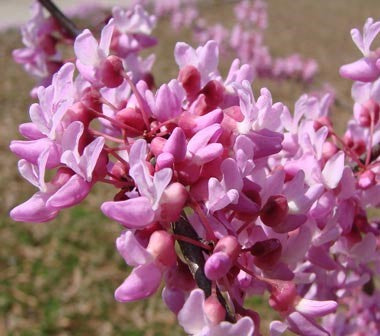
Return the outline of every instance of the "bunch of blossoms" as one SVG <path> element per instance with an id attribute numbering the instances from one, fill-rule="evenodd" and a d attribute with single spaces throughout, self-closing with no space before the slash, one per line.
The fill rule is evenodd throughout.
<path id="1" fill-rule="evenodd" d="M 37 1 L 32 4 L 32 17 L 21 29 L 23 43 L 26 47 L 14 50 L 13 57 L 16 62 L 23 65 L 26 72 L 38 79 L 38 85 L 31 93 L 34 98 L 38 95 L 38 86 L 47 87 L 52 81 L 52 76 L 60 69 L 63 64 L 72 60 L 64 58 L 58 50 L 62 45 L 72 49 L 74 45 L 74 39 L 80 32 L 71 21 L 67 18 L 49 1 L 43 1 L 51 4 L 48 9 L 56 15 L 46 16 L 41 3 Z M 154 60 L 154 54 L 143 60 L 138 54 L 143 50 L 155 45 L 158 41 L 150 35 L 156 24 L 156 18 L 149 15 L 141 6 L 137 5 L 129 10 L 116 7 L 112 9 L 113 29 L 112 40 L 107 50 L 99 45 L 99 57 L 87 58 L 86 54 L 77 55 L 78 61 L 84 65 L 94 68 L 96 62 L 117 62 L 109 58 L 109 48 L 121 63 L 111 65 L 116 68 L 122 66 L 132 72 L 132 79 L 134 83 L 143 78 L 152 86 L 150 73 Z M 86 38 L 90 42 L 91 52 L 94 52 L 94 41 L 90 41 L 91 32 L 87 31 L 82 39 Z M 108 65 L 104 64 L 100 66 L 106 69 Z"/>
<path id="2" fill-rule="evenodd" d="M 210 39 L 214 39 L 220 43 L 222 53 L 236 55 L 242 62 L 250 64 L 255 71 L 257 77 L 270 78 L 278 80 L 289 79 L 296 79 L 308 83 L 313 79 L 318 70 L 318 65 L 314 59 L 306 59 L 297 53 L 284 57 L 277 58 L 272 56 L 268 47 L 265 43 L 264 37 L 265 31 L 268 27 L 267 6 L 265 0 L 243 0 L 236 3 L 234 10 L 236 23 L 230 29 L 219 23 L 210 26 L 205 19 L 198 20 L 195 28 L 195 37 L 198 42 L 203 43 Z"/>
<path id="3" fill-rule="evenodd" d="M 123 31 L 119 21 L 129 16 L 118 11 L 102 30 L 99 41 L 86 29 L 74 41 L 75 63 L 66 63 L 53 76 L 51 85 L 37 89 L 39 102 L 30 107 L 31 122 L 20 125 L 20 132 L 27 140 L 11 142 L 11 150 L 20 157 L 19 170 L 22 176 L 39 189 L 31 198 L 11 211 L 11 217 L 17 221 L 44 222 L 55 218 L 61 210 L 79 203 L 88 195 L 95 183 L 104 183 L 115 188 L 115 197 L 101 204 L 101 211 L 125 228 L 116 241 L 116 249 L 133 270 L 115 292 L 116 301 L 127 302 L 144 299 L 156 293 L 164 282 L 162 297 L 168 308 L 177 315 L 179 323 L 189 335 L 260 335 L 260 314 L 244 305 L 251 296 L 269 294 L 268 304 L 283 318 L 270 324 L 271 335 L 279 335 L 288 330 L 300 335 L 329 335 L 329 330 L 336 330 L 341 320 L 334 313 L 339 302 L 346 303 L 353 299 L 360 305 L 376 301 L 375 279 L 380 270 L 378 241 L 380 230 L 377 222 L 367 217 L 368 208 L 379 207 L 378 160 L 379 106 L 375 98 L 379 93 L 375 84 L 380 72 L 377 53 L 368 52 L 369 44 L 380 29 L 380 22 L 367 21 L 363 35 L 355 34 L 355 40 L 367 54 L 363 60 L 341 69 L 342 74 L 355 80 L 367 78 L 367 84 L 362 84 L 356 94 L 361 100 L 344 138 L 340 138 L 334 130 L 328 115 L 332 97 L 301 96 L 292 115 L 282 103 L 273 103 L 270 92 L 264 88 L 256 100 L 251 88 L 253 69 L 235 59 L 225 80 L 218 72 L 218 44 L 213 40 L 195 49 L 184 43 L 177 43 L 174 54 L 179 70 L 177 78 L 153 91 L 151 77 L 142 76 L 140 68 L 124 60 L 130 55 L 122 47 L 148 43 L 150 38 L 140 40 L 153 19 L 137 7 L 138 20 L 126 19 Z M 370 308 L 361 321 L 368 321 L 374 318 Z M 46 181 L 46 169 L 52 172 L 50 181 Z M 131 30 L 138 32 L 136 36 L 127 36 Z M 355 332 L 361 325 L 352 323 Z"/>
<path id="4" fill-rule="evenodd" d="M 152 7 L 157 18 L 169 17 L 172 28 L 177 31 L 184 27 L 193 30 L 193 39 L 198 43 L 203 44 L 210 40 L 215 40 L 219 44 L 221 53 L 228 55 L 236 55 L 242 62 L 250 64 L 255 73 L 255 77 L 269 78 L 277 80 L 292 79 L 299 80 L 307 83 L 311 82 L 318 70 L 318 65 L 314 59 L 306 59 L 299 54 L 295 53 L 285 57 L 273 57 L 270 53 L 269 49 L 264 40 L 265 31 L 268 27 L 267 6 L 265 0 L 241 0 L 237 2 L 234 8 L 235 18 L 236 22 L 232 28 L 227 28 L 222 23 L 210 24 L 208 19 L 200 17 L 199 8 L 200 3 L 194 0 L 162 0 L 151 2 L 147 0 L 136 0 L 133 2 Z"/>

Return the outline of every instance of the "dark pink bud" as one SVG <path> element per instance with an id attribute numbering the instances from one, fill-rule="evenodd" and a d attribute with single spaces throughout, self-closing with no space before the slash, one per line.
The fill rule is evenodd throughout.
<path id="1" fill-rule="evenodd" d="M 185 302 L 185 296 L 183 290 L 176 288 L 165 287 L 162 292 L 162 298 L 165 303 L 167 306 L 173 313 L 178 314 L 178 313 L 182 308 Z"/>
<path id="2" fill-rule="evenodd" d="M 74 173 L 71 169 L 64 167 L 62 167 L 57 170 L 57 172 L 51 182 L 54 186 L 60 187 L 66 183 L 71 177 Z"/>
<path id="3" fill-rule="evenodd" d="M 188 96 L 188 97 L 193 98 L 196 96 L 200 89 L 200 83 L 201 77 L 200 73 L 197 68 L 191 65 L 186 66 L 180 70 L 179 74 L 178 79 L 182 84 Z"/>
<path id="4" fill-rule="evenodd" d="M 76 121 L 76 120 L 80 121 L 86 126 L 88 126 L 93 119 L 97 117 L 92 113 L 87 106 L 81 102 L 78 102 L 73 105 L 70 108 L 66 113 L 66 117 L 71 121 Z"/>
<path id="5" fill-rule="evenodd" d="M 272 195 L 267 201 L 263 208 L 261 209 L 260 216 L 261 219 L 264 224 L 271 227 L 275 227 L 281 223 L 284 220 L 288 213 L 288 206 L 287 199 L 282 195 Z"/>
<path id="6" fill-rule="evenodd" d="M 155 170 L 158 171 L 164 168 L 170 168 L 173 166 L 174 162 L 174 158 L 172 154 L 171 153 L 167 153 L 163 152 L 165 153 L 161 153 L 157 158 L 155 166 Z"/>
<path id="7" fill-rule="evenodd" d="M 161 198 L 160 205 L 160 220 L 164 222 L 173 222 L 179 219 L 181 213 L 187 201 L 188 197 L 188 193 L 186 189 L 181 183 L 175 182 L 168 186 L 165 190 Z"/>
<path id="8" fill-rule="evenodd" d="M 115 88 L 121 85 L 124 79 L 122 75 L 123 67 L 122 60 L 118 57 L 114 55 L 110 55 L 103 61 L 100 67 L 100 77 L 105 86 L 111 88 Z"/>
<path id="9" fill-rule="evenodd" d="M 39 47 L 43 49 L 46 54 L 53 56 L 57 51 L 56 52 L 56 47 L 57 39 L 51 35 L 42 35 L 44 36 L 40 37 L 38 43 L 39 43 Z"/>
<path id="10" fill-rule="evenodd" d="M 165 266 L 169 267 L 173 266 L 176 262 L 177 258 L 176 253 L 174 247 L 174 240 L 172 235 L 165 231 L 162 230 L 153 232 L 150 238 L 149 243 L 147 247 L 147 251 L 151 253 L 154 257 L 157 262 Z"/>
<path id="11" fill-rule="evenodd" d="M 280 312 L 287 312 L 293 309 L 295 301 L 297 294 L 295 285 L 291 282 L 285 281 L 275 281 L 271 288 L 271 295 L 269 301 L 270 306 L 274 309 Z"/>
<path id="12" fill-rule="evenodd" d="M 167 139 L 160 137 L 154 137 L 152 141 L 151 142 L 150 149 L 154 156 L 158 157 L 163 151 L 164 146 L 167 141 Z"/>
<path id="13" fill-rule="evenodd" d="M 93 174 L 93 181 L 95 182 L 102 179 L 106 176 L 107 172 L 107 166 L 109 158 L 108 157 L 107 153 L 104 151 L 102 151 L 99 156 L 94 169 Z"/>
<path id="14" fill-rule="evenodd" d="M 165 274 L 165 281 L 167 286 L 171 288 L 178 288 L 184 291 L 189 291 L 193 289 L 196 285 L 193 277 L 189 270 L 188 266 L 178 259 L 176 265 L 167 270 Z"/>
<path id="15" fill-rule="evenodd" d="M 328 127 L 329 131 L 333 126 L 331 120 L 326 116 L 324 116 L 314 121 L 314 130 L 318 131 L 321 127 L 325 126 Z"/>
<path id="16" fill-rule="evenodd" d="M 365 153 L 367 148 L 366 143 L 361 139 L 356 139 L 354 140 L 351 135 L 347 134 L 344 135 L 343 139 L 345 143 L 345 144 L 359 156 Z"/>
<path id="17" fill-rule="evenodd" d="M 277 239 L 273 238 L 274 239 L 263 240 L 265 241 L 256 242 L 250 249 L 251 253 L 254 257 L 254 263 L 259 267 L 264 269 L 269 267 L 269 268 L 276 264 L 281 256 L 282 248 L 281 242 Z"/>
<path id="18" fill-rule="evenodd" d="M 127 175 L 129 171 L 129 167 L 126 166 L 126 164 L 119 161 L 116 161 L 111 170 L 111 174 L 120 180 L 125 178 Z M 112 179 L 114 179 L 113 176 Z"/>
<path id="19" fill-rule="evenodd" d="M 214 249 L 214 253 L 219 252 L 223 252 L 225 253 L 231 258 L 232 262 L 235 262 L 239 255 L 241 248 L 239 243 L 236 237 L 234 236 L 229 235 L 220 239 L 217 243 Z"/>
<path id="20" fill-rule="evenodd" d="M 89 109 L 92 109 L 96 111 L 101 111 L 100 95 L 99 91 L 92 87 L 90 87 L 85 90 L 81 98 L 81 101 L 84 105 L 86 107 Z"/>
<path id="21" fill-rule="evenodd" d="M 210 296 L 205 300 L 203 308 L 205 313 L 211 324 L 216 325 L 223 321 L 224 320 L 226 315 L 226 311 L 225 309 L 219 301 L 216 295 L 217 294 L 213 294 Z"/>
<path id="22" fill-rule="evenodd" d="M 224 92 L 225 88 L 224 87 L 219 81 L 215 80 L 211 80 L 204 86 L 200 92 L 200 93 L 204 94 L 206 103 L 208 107 L 208 111 L 215 109 L 219 105 L 223 102 L 224 96 Z"/>
<path id="23" fill-rule="evenodd" d="M 175 165 L 178 173 L 178 181 L 185 185 L 190 185 L 194 183 L 199 179 L 201 171 L 201 167 L 197 164 L 193 163 L 189 160 L 185 160 Z"/>
<path id="24" fill-rule="evenodd" d="M 226 275 L 233 265 L 232 260 L 229 255 L 224 252 L 216 252 L 209 257 L 206 262 L 205 265 L 204 269 L 206 277 L 211 280 L 214 281 L 219 279 Z"/>
<path id="25" fill-rule="evenodd" d="M 116 120 L 117 120 L 139 131 L 143 131 L 145 128 L 145 124 L 142 115 L 140 111 L 134 108 L 124 108 L 116 113 Z M 125 130 L 127 135 L 133 137 L 139 134 L 136 134 L 138 133 L 131 130 L 127 129 Z"/>

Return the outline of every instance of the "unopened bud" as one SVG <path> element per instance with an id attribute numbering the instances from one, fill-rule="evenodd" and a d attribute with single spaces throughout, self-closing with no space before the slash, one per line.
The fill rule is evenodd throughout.
<path id="1" fill-rule="evenodd" d="M 185 187 L 180 183 L 176 182 L 169 185 L 165 190 L 161 198 L 160 205 L 160 220 L 164 222 L 172 222 L 177 221 L 187 201 L 188 197 L 188 193 Z"/>
<path id="2" fill-rule="evenodd" d="M 171 266 L 175 264 L 177 259 L 176 253 L 174 247 L 174 240 L 172 236 L 167 232 L 162 230 L 153 232 L 150 238 L 149 243 L 147 247 L 147 251 L 151 253 L 154 257 L 156 261 L 165 266 Z"/>
<path id="3" fill-rule="evenodd" d="M 201 77 L 200 73 L 198 69 L 191 65 L 186 66 L 180 70 L 178 80 L 180 81 L 188 96 L 192 98 L 197 95 L 200 89 L 200 83 Z"/>
<path id="4" fill-rule="evenodd" d="M 288 213 L 288 209 L 289 209 L 286 197 L 282 195 L 274 195 L 270 196 L 260 213 L 260 217 L 263 223 L 268 226 L 274 227 L 280 224 L 284 220 Z"/>
<path id="5" fill-rule="evenodd" d="M 214 293 L 205 300 L 203 308 L 205 313 L 211 324 L 216 325 L 223 321 L 224 320 L 226 315 L 226 311 L 225 309 L 219 301 L 216 295 Z"/>
<path id="6" fill-rule="evenodd" d="M 273 239 L 268 239 L 263 241 L 257 242 L 251 247 L 251 253 L 254 257 L 254 263 L 259 267 L 264 269 L 269 267 L 269 268 L 276 264 L 281 256 L 282 246 L 280 241 L 275 238 L 271 238 Z"/>
<path id="7" fill-rule="evenodd" d="M 219 279 L 226 275 L 232 266 L 233 264 L 231 259 L 229 255 L 224 252 L 216 252 L 209 257 L 206 262 L 205 265 L 204 269 L 206 277 L 211 280 L 214 281 Z"/>
<path id="8" fill-rule="evenodd" d="M 142 114 L 138 109 L 132 108 L 125 108 L 117 112 L 115 117 L 118 121 L 139 131 L 143 131 L 145 128 L 145 124 L 143 119 Z M 127 129 L 126 128 L 127 135 L 130 136 L 137 136 L 136 132 L 131 131 Z"/>
<path id="9" fill-rule="evenodd" d="M 122 84 L 124 79 L 122 75 L 123 67 L 122 60 L 118 57 L 114 55 L 110 55 L 103 61 L 100 67 L 100 75 L 101 79 L 105 86 L 109 88 L 115 88 Z"/>
<path id="10" fill-rule="evenodd" d="M 280 312 L 286 312 L 292 309 L 294 305 L 297 294 L 295 285 L 291 282 L 286 281 L 276 281 L 276 284 L 272 286 L 272 292 L 269 301 L 270 306 L 274 309 Z"/>

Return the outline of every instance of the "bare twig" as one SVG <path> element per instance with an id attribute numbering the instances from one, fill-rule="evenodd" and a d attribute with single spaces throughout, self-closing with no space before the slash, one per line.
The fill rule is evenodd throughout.
<path id="1" fill-rule="evenodd" d="M 199 288 L 204 291 L 206 297 L 210 296 L 212 292 L 212 283 L 206 276 L 204 272 L 205 259 L 204 258 L 203 253 L 208 251 L 198 246 L 182 240 L 178 240 L 178 243 L 188 266 Z M 191 225 L 183 214 L 179 220 L 171 225 L 174 233 L 183 236 L 199 241 L 199 237 Z M 226 311 L 226 320 L 232 322 L 236 321 L 229 308 L 225 299 L 218 288 L 216 291 L 219 302 L 222 304 Z"/>
<path id="2" fill-rule="evenodd" d="M 38 0 L 41 5 L 49 11 L 52 16 L 53 17 L 54 17 L 68 35 L 73 38 L 74 38 L 82 32 L 77 28 L 73 21 L 63 14 L 61 10 L 50 0 Z"/>

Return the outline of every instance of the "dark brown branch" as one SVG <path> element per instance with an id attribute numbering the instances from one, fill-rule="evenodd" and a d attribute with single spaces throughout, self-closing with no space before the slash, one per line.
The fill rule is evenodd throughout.
<path id="1" fill-rule="evenodd" d="M 180 247 L 187 264 L 199 288 L 201 288 L 205 293 L 206 297 L 211 296 L 211 282 L 205 275 L 204 271 L 204 267 L 205 261 L 203 255 L 203 249 L 190 243 L 183 241 L 178 241 Z M 177 222 L 173 223 L 173 229 L 174 233 L 180 235 L 188 237 L 194 240 L 200 240 L 197 234 L 193 228 L 189 223 L 185 217 L 181 217 Z"/>
<path id="2" fill-rule="evenodd" d="M 204 291 L 206 297 L 210 296 L 212 291 L 212 285 L 211 281 L 207 278 L 204 272 L 205 258 L 204 260 L 203 252 L 207 252 L 207 251 L 198 246 L 192 244 L 184 241 L 178 240 L 181 251 L 192 274 L 198 287 Z M 172 224 L 172 228 L 174 233 L 180 235 L 188 237 L 195 240 L 199 241 L 199 237 L 191 225 L 183 214 L 180 219 L 176 222 Z M 226 320 L 232 322 L 236 321 L 219 289 L 217 287 L 217 295 L 220 302 L 226 310 Z"/>
<path id="3" fill-rule="evenodd" d="M 77 28 L 73 21 L 63 14 L 61 10 L 50 0 L 38 0 L 41 5 L 48 10 L 51 15 L 55 18 L 62 28 L 70 37 L 74 38 L 78 35 L 79 35 L 81 31 Z"/>

